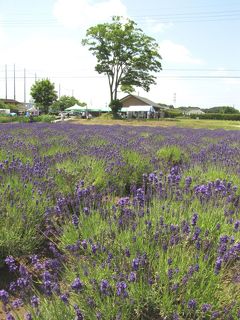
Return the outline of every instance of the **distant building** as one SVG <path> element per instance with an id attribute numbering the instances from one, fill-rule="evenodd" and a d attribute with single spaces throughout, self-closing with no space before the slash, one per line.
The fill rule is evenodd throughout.
<path id="1" fill-rule="evenodd" d="M 204 114 L 206 113 L 199 109 L 193 109 L 185 112 L 185 115 L 190 115 L 188 116 L 193 115 L 199 115 Z"/>
<path id="2" fill-rule="evenodd" d="M 0 109 L 0 114 L 10 114 L 10 109 Z"/>
<path id="3" fill-rule="evenodd" d="M 16 105 L 20 105 L 23 103 L 16 101 L 18 100 L 10 99 L 0 99 L 0 101 L 4 103 L 5 104 Z"/>
<path id="4" fill-rule="evenodd" d="M 22 103 L 14 99 L 0 99 L 0 101 L 7 105 L 8 105 L 12 112 L 13 109 L 15 111 L 13 112 L 18 112 L 20 114 L 24 114 L 26 112 L 27 108 L 24 103 Z"/>
<path id="5" fill-rule="evenodd" d="M 152 101 L 152 100 L 142 97 L 135 95 L 130 94 L 119 100 L 121 101 L 122 107 L 121 112 L 126 113 L 128 118 L 157 118 L 164 117 L 164 110 L 170 109 L 164 105 L 162 105 Z"/>

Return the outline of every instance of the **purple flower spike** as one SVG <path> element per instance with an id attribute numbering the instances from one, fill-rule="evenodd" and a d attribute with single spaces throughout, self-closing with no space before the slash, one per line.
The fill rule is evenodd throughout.
<path id="1" fill-rule="evenodd" d="M 123 281 L 119 282 L 118 282 L 116 286 L 117 286 L 117 295 L 120 296 L 124 297 L 124 298 L 128 296 L 128 294 L 126 290 L 127 288 L 127 284 Z"/>
<path id="2" fill-rule="evenodd" d="M 84 320 L 83 314 L 82 313 L 78 306 L 78 304 L 77 306 L 75 303 L 74 308 L 76 315 L 75 320 Z"/>
<path id="3" fill-rule="evenodd" d="M 78 229 L 79 220 L 78 216 L 75 214 L 73 214 L 72 217 L 72 223 L 76 229 L 77 227 Z"/>
<path id="4" fill-rule="evenodd" d="M 71 286 L 72 289 L 76 291 L 79 291 L 83 289 L 83 283 L 81 282 L 79 277 L 77 277 L 73 282 Z"/>
<path id="5" fill-rule="evenodd" d="M 110 286 L 108 280 L 102 280 L 100 284 L 100 290 L 103 294 L 108 295 L 109 293 Z"/>
<path id="6" fill-rule="evenodd" d="M 8 303 L 9 296 L 8 292 L 4 290 L 0 290 L 0 299 L 3 303 L 4 305 Z"/>
<path id="7" fill-rule="evenodd" d="M 32 295 L 31 301 L 30 299 L 31 305 L 35 308 L 37 308 L 39 304 L 39 298 L 38 297 L 34 295 L 33 297 Z"/>
<path id="8" fill-rule="evenodd" d="M 220 272 L 222 264 L 222 258 L 220 257 L 218 257 L 215 264 L 215 271 L 214 269 L 216 275 L 217 274 Z"/>
<path id="9" fill-rule="evenodd" d="M 7 264 L 10 271 L 12 272 L 16 271 L 18 267 L 17 267 L 15 259 L 11 256 L 7 256 L 6 260 L 5 258 L 5 263 Z"/>
<path id="10" fill-rule="evenodd" d="M 188 308 L 191 309 L 195 309 L 197 305 L 196 300 L 192 299 L 188 301 Z"/>
<path id="11" fill-rule="evenodd" d="M 26 313 L 28 314 L 25 314 L 25 318 L 23 319 L 28 320 L 32 320 L 33 319 L 30 313 Z"/>
<path id="12" fill-rule="evenodd" d="M 133 270 L 137 271 L 138 270 L 140 261 L 139 258 L 135 258 L 134 260 L 133 258 L 132 265 Z"/>
<path id="13" fill-rule="evenodd" d="M 211 305 L 209 304 L 203 304 L 202 306 L 202 310 L 204 313 L 210 310 L 211 309 Z"/>

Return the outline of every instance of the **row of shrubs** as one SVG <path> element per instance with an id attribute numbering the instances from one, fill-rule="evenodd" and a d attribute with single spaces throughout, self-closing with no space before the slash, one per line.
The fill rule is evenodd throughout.
<path id="1" fill-rule="evenodd" d="M 214 113 L 207 113 L 205 114 L 199 114 L 201 115 L 194 114 L 190 115 L 190 118 L 195 119 L 201 119 L 218 120 L 234 120 L 239 121 L 240 119 L 240 114 L 232 114 Z"/>
<path id="2" fill-rule="evenodd" d="M 23 116 L 16 116 L 0 115 L 0 123 L 18 122 L 30 122 L 29 117 Z M 55 116 L 51 115 L 41 115 L 37 116 L 34 116 L 33 118 L 33 122 L 52 122 L 55 118 Z"/>
<path id="3" fill-rule="evenodd" d="M 165 110 L 164 113 L 164 118 L 173 118 L 182 117 L 183 115 L 183 113 L 179 111 L 175 110 Z"/>
<path id="4" fill-rule="evenodd" d="M 240 113 L 233 114 L 215 113 L 206 113 L 204 114 L 194 114 L 190 115 L 190 118 L 193 119 L 201 119 L 218 120 L 234 120 L 239 121 L 240 119 Z M 164 118 L 173 118 L 182 117 L 183 115 L 181 112 L 177 111 L 170 110 L 166 110 L 165 112 L 164 110 Z"/>

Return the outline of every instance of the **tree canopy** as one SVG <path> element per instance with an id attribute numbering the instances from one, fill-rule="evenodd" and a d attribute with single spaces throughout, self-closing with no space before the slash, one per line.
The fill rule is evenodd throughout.
<path id="1" fill-rule="evenodd" d="M 48 113 L 49 109 L 49 107 L 53 102 L 57 100 L 57 94 L 55 90 L 55 87 L 53 83 L 51 83 L 49 79 L 43 79 L 37 81 L 32 85 L 31 89 L 31 93 L 30 93 L 36 104 L 42 112 L 47 113 Z"/>
<path id="2" fill-rule="evenodd" d="M 234 114 L 239 113 L 239 110 L 238 110 L 233 107 L 229 106 L 217 106 L 219 107 L 214 107 L 207 109 L 204 110 L 208 113 L 217 113 L 230 114 Z"/>
<path id="3" fill-rule="evenodd" d="M 86 33 L 86 38 L 82 40 L 82 44 L 88 46 L 93 55 L 97 57 L 97 62 L 95 69 L 98 73 L 107 75 L 110 92 L 110 102 L 119 100 L 117 98 L 119 86 L 123 92 L 130 92 L 134 91 L 134 87 L 140 87 L 149 92 L 151 84 L 156 84 L 155 80 L 156 78 L 155 73 L 161 71 L 161 57 L 159 53 L 159 47 L 154 38 L 145 35 L 141 29 L 137 27 L 135 22 L 127 18 L 124 23 L 122 18 L 118 16 L 112 17 L 112 22 L 100 24 L 89 28 Z"/>

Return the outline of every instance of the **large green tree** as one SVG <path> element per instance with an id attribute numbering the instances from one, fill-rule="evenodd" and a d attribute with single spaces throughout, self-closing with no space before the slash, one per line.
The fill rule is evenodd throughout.
<path id="1" fill-rule="evenodd" d="M 30 93 L 35 103 L 43 113 L 48 113 L 49 109 L 53 102 L 57 100 L 57 94 L 55 90 L 55 87 L 53 83 L 51 83 L 49 79 L 41 79 L 43 80 L 38 80 L 32 85 L 31 89 L 31 93 Z"/>
<path id="2" fill-rule="evenodd" d="M 134 87 L 140 87 L 147 91 L 149 91 L 151 85 L 156 83 L 155 81 L 157 72 L 161 71 L 161 57 L 159 53 L 159 47 L 154 38 L 145 35 L 141 29 L 137 27 L 136 23 L 129 19 L 123 21 L 122 17 L 116 16 L 112 18 L 112 22 L 100 24 L 89 28 L 86 33 L 86 38 L 82 40 L 82 44 L 89 46 L 89 49 L 97 59 L 97 63 L 95 69 L 98 73 L 107 75 L 110 92 L 110 106 L 112 101 L 117 101 L 118 90 L 120 85 L 122 92 L 130 92 L 134 91 Z"/>
<path id="3" fill-rule="evenodd" d="M 50 108 L 50 112 L 55 113 L 62 111 L 63 111 L 67 108 L 74 106 L 76 104 L 80 106 L 86 106 L 86 104 L 85 102 L 81 102 L 74 97 L 73 96 L 69 96 L 63 95 L 65 96 L 62 96 L 52 104 Z"/>

